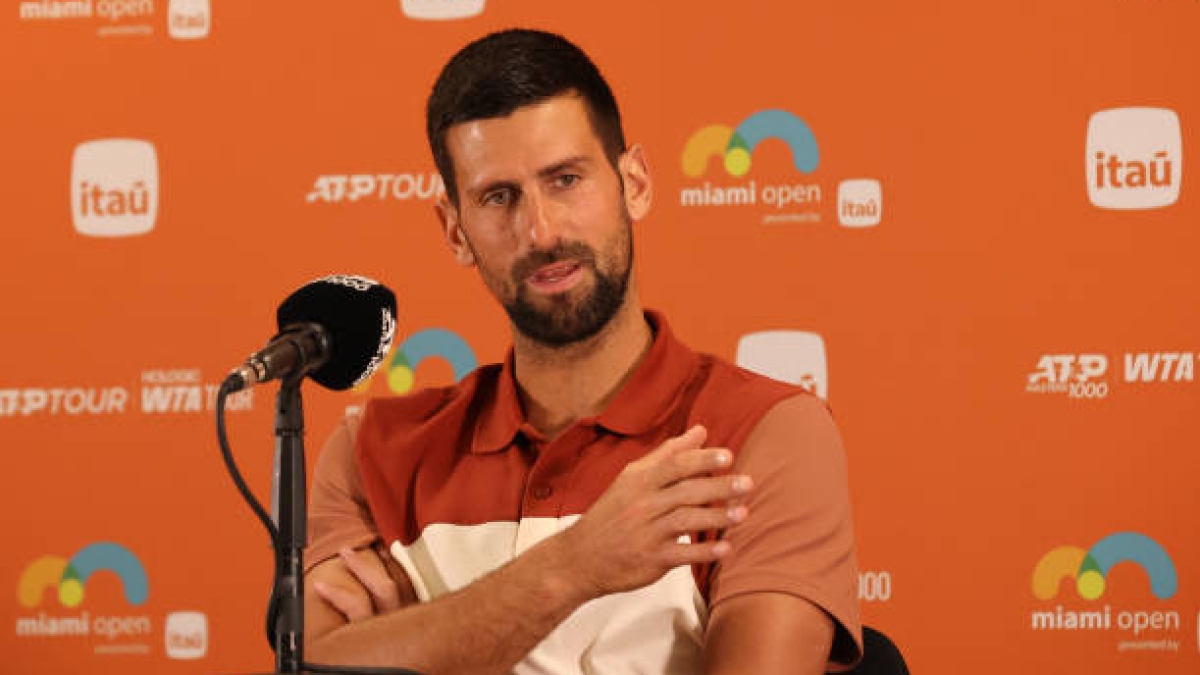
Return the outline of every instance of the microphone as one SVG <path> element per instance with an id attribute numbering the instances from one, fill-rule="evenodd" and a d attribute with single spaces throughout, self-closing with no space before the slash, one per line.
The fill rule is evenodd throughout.
<path id="1" fill-rule="evenodd" d="M 309 376 L 319 384 L 333 390 L 345 390 L 368 378 L 383 361 L 391 347 L 396 327 L 396 299 L 391 290 L 375 281 L 361 276 L 338 274 L 314 280 L 295 291 L 278 307 L 276 315 L 279 332 L 265 347 L 254 354 L 241 366 L 234 369 L 226 379 L 227 391 L 231 393 L 274 379 Z"/>

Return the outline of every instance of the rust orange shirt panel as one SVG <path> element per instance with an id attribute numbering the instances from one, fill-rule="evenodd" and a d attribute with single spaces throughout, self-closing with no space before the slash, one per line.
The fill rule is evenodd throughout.
<path id="1" fill-rule="evenodd" d="M 756 483 L 749 520 L 723 533 L 695 533 L 694 537 L 724 536 L 733 541 L 735 553 L 718 568 L 677 569 L 623 610 L 602 605 L 574 617 L 547 640 L 547 652 L 582 650 L 601 659 L 604 651 L 578 633 L 585 626 L 636 624 L 636 613 L 657 605 L 665 618 L 683 612 L 688 620 L 666 619 L 664 625 L 690 626 L 691 635 L 666 638 L 701 649 L 707 608 L 726 598 L 755 591 L 785 592 L 806 599 L 828 612 L 840 624 L 832 658 L 843 663 L 857 659 L 860 641 L 854 549 L 842 446 L 824 403 L 801 389 L 752 374 L 716 358 L 695 353 L 676 339 L 660 314 L 648 312 L 656 337 L 646 356 L 600 416 L 579 420 L 554 439 L 545 439 L 525 422 L 516 388 L 511 354 L 504 364 L 481 367 L 456 386 L 424 390 L 410 396 L 371 400 L 358 430 L 350 419 L 334 433 L 317 463 L 310 507 L 310 548 L 306 553 L 308 567 L 334 555 L 340 546 L 359 546 L 381 537 L 408 574 L 423 601 L 466 584 L 572 523 L 600 496 L 624 466 L 696 423 L 708 428 L 708 446 L 730 448 L 736 455 L 734 471 L 750 474 Z M 642 655 L 665 672 L 685 672 L 694 658 L 667 644 Z M 553 654 L 542 654 L 547 663 L 557 663 Z"/>

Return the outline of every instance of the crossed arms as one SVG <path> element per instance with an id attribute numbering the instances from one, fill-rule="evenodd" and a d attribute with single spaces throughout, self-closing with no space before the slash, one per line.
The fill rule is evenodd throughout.
<path id="1" fill-rule="evenodd" d="M 756 516 L 751 511 L 756 493 L 779 488 L 771 475 L 754 477 L 728 472 L 734 457 L 727 449 L 704 447 L 705 431 L 697 427 L 669 440 L 636 462 L 630 463 L 594 505 L 574 525 L 536 545 L 507 564 L 459 590 L 419 604 L 409 579 L 390 556 L 373 548 L 346 550 L 312 568 L 306 576 L 307 660 L 320 663 L 403 666 L 430 673 L 507 673 L 558 625 L 589 600 L 646 586 L 677 566 L 727 561 L 743 543 L 737 537 L 738 525 Z M 811 600 L 791 592 L 736 592 L 714 605 L 705 630 L 704 672 L 713 675 L 732 673 L 819 673 L 825 670 L 835 632 L 835 621 Z M 805 396 L 781 402 L 761 420 L 742 448 L 743 455 L 761 443 L 795 443 L 797 435 L 812 436 L 795 409 L 812 404 Z M 680 534 L 723 529 L 727 535 L 715 541 L 679 543 Z"/>

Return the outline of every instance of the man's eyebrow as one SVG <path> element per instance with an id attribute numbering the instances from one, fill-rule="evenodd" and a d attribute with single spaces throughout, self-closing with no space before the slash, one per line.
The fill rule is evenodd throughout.
<path id="1" fill-rule="evenodd" d="M 519 189 L 519 185 L 515 181 L 503 179 L 496 179 L 477 186 L 469 186 L 466 191 L 470 196 L 475 197 L 489 193 L 499 189 L 505 189 L 514 190 Z"/>
<path id="2" fill-rule="evenodd" d="M 539 170 L 537 175 L 543 178 L 555 175 L 565 170 L 577 167 L 583 167 L 590 163 L 591 159 L 585 155 L 578 155 L 563 159 Z"/>
<path id="3" fill-rule="evenodd" d="M 537 175 L 541 178 L 551 177 L 563 171 L 578 167 L 582 168 L 591 163 L 592 159 L 584 154 L 566 158 L 538 170 Z M 505 189 L 520 190 L 519 184 L 515 181 L 507 179 L 495 179 L 476 186 L 468 186 L 464 192 L 473 197 L 486 194 L 498 189 Z"/>

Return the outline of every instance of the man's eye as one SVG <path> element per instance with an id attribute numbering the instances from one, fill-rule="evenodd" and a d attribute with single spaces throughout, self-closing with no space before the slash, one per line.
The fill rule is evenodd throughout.
<path id="1" fill-rule="evenodd" d="M 576 184 L 581 180 L 580 176 L 573 174 L 562 174 L 556 177 L 556 184 L 558 187 L 567 188 L 571 187 Z"/>
<path id="2" fill-rule="evenodd" d="M 487 205 L 504 206 L 510 204 L 512 200 L 511 190 L 496 190 L 485 194 L 482 200 L 482 204 Z"/>

